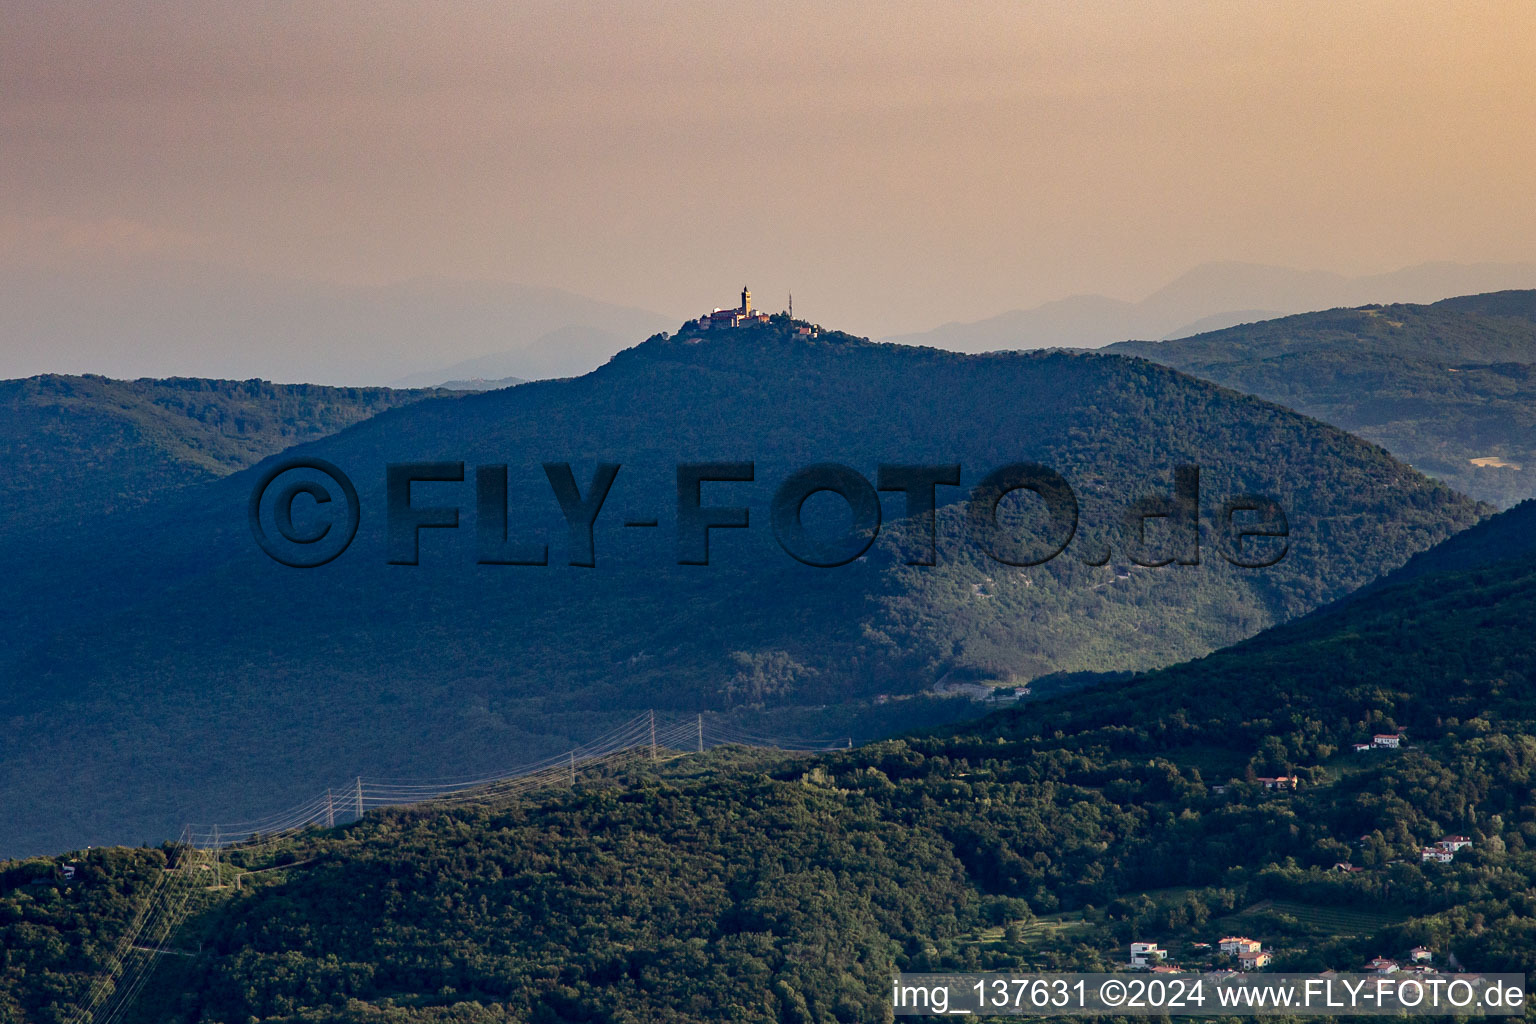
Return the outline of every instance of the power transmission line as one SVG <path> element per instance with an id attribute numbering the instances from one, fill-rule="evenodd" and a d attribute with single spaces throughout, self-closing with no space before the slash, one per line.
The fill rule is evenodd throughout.
<path id="1" fill-rule="evenodd" d="M 153 972 L 155 958 L 162 954 L 191 909 L 201 873 L 213 872 L 213 886 L 222 887 L 223 848 L 241 851 L 242 856 L 287 841 L 309 827 L 335 825 L 334 786 L 313 799 L 261 818 L 202 826 L 187 825 L 167 853 L 176 866 L 162 870 L 137 914 L 108 957 L 108 970 L 91 985 L 69 1019 L 70 1024 L 113 1024 L 121 1018 Z M 371 808 L 498 800 L 533 792 L 563 782 L 575 787 L 579 770 L 614 768 L 643 755 L 653 764 L 660 760 L 661 750 L 701 753 L 711 746 L 739 746 L 809 752 L 828 751 L 852 746 L 852 739 L 818 740 L 753 734 L 733 725 L 713 722 L 706 738 L 704 714 L 659 727 L 653 709 L 570 751 L 493 775 L 453 780 L 369 782 L 359 775 L 352 782 L 355 822 Z"/>

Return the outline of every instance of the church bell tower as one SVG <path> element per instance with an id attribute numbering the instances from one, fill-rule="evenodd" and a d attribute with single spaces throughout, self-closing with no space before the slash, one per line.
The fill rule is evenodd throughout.
<path id="1" fill-rule="evenodd" d="M 751 295 L 749 290 L 744 285 L 741 295 L 741 309 L 742 315 L 746 316 L 751 314 Z"/>

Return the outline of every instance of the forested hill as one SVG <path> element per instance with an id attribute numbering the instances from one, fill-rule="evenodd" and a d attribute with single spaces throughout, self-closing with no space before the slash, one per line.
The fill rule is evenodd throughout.
<path id="1" fill-rule="evenodd" d="M 1381 588 L 1393 586 L 1433 573 L 1451 573 L 1478 570 L 1497 572 L 1500 563 L 1536 558 L 1536 500 L 1526 500 L 1500 515 L 1484 521 L 1413 557 L 1405 565 L 1350 596 L 1354 599 Z"/>
<path id="2" fill-rule="evenodd" d="M 1102 970 L 1124 965 L 1129 940 L 1158 941 L 1186 967 L 1227 965 L 1204 944 L 1231 933 L 1254 936 L 1277 956 L 1271 970 L 1358 970 L 1374 955 L 1400 958 L 1420 944 L 1472 971 L 1523 971 L 1536 961 L 1536 694 L 1535 690 L 1536 558 L 1525 554 L 1490 570 L 1433 573 L 1312 616 L 1201 660 L 1099 689 L 1091 702 L 1063 698 L 993 715 L 980 722 L 812 759 L 761 758 L 723 751 L 594 779 L 512 803 L 370 815 L 360 824 L 225 858 L 225 880 L 252 869 L 187 923 L 139 1005 L 137 1019 L 385 1022 L 606 1020 L 884 1021 L 891 970 Z M 87 878 L 72 887 L 53 881 L 54 860 L 15 864 L 0 874 L 0 923 L 10 955 L 0 981 L 25 1020 L 50 1020 L 88 980 L 103 944 L 78 923 L 131 917 L 130 895 L 163 859 L 162 852 L 97 851 L 78 859 Z M 1446 864 L 1424 863 L 1420 849 L 1453 834 L 1471 841 Z M 1508 513 L 1485 526 L 1485 540 L 1525 527 Z M 1400 748 L 1353 751 L 1376 735 L 1398 735 Z M 1297 789 L 1265 789 L 1259 777 L 1293 776 Z"/>
<path id="3" fill-rule="evenodd" d="M 138 508 L 179 490 L 232 474 L 288 447 L 331 434 L 378 412 L 428 397 L 433 391 L 330 387 L 192 378 L 119 380 L 96 376 L 47 375 L 0 382 L 0 455 L 8 471 L 0 481 L 0 541 L 14 542 L 19 534 L 77 528 L 94 517 Z"/>
<path id="4" fill-rule="evenodd" d="M 0 628 L 11 647 L 0 711 L 0 786 L 31 797 L 0 823 L 0 851 L 24 851 L 174 835 L 182 818 L 253 817 L 310 792 L 317 778 L 477 774 L 564 751 L 647 707 L 684 714 L 707 710 L 775 720 L 774 732 L 868 738 L 931 713 L 923 693 L 959 681 L 1021 685 L 1053 672 L 1149 669 L 1205 653 L 1342 596 L 1480 517 L 1473 504 L 1339 429 L 1144 361 L 1065 352 L 972 356 L 868 342 L 827 331 L 805 338 L 780 324 L 650 339 L 588 376 L 398 407 L 295 452 L 331 461 L 357 483 L 361 528 L 347 552 L 318 569 L 292 569 L 269 560 L 254 543 L 246 511 L 259 466 L 52 549 L 11 552 L 0 573 L 30 596 Z M 798 564 L 776 543 L 769 500 L 791 473 L 821 462 L 843 462 L 873 482 L 879 463 L 961 464 L 963 487 L 942 487 L 935 566 L 906 565 L 901 494 L 885 496 L 886 529 L 865 558 L 833 569 Z M 1062 557 L 1029 569 L 996 563 L 964 525 L 957 500 L 995 468 L 1023 460 L 1052 466 L 1078 493 L 1080 523 Z M 1199 465 L 1205 540 L 1200 565 L 1133 565 L 1123 513 L 1146 495 L 1171 495 L 1176 465 Z M 415 485 L 414 504 L 459 508 L 460 528 L 421 530 L 418 565 L 390 564 L 383 488 L 386 463 L 465 463 L 464 480 Z M 704 484 L 703 505 L 749 508 L 749 528 L 710 531 L 709 565 L 678 565 L 678 463 L 753 461 L 754 480 Z M 1231 566 L 1215 531 L 1227 496 L 1266 494 L 1283 506 L 1290 529 L 1285 558 L 1266 569 Z M 565 461 L 585 494 L 600 462 L 621 465 L 596 526 L 593 567 L 577 566 L 544 463 Z M 508 465 L 508 538 L 548 552 L 548 566 L 477 563 L 477 466 Z M 806 503 L 808 528 L 836 531 L 847 508 L 826 494 Z M 1153 526 L 1141 559 L 1169 557 Z M 1041 522 L 1024 504 L 1021 528 Z"/>
<path id="5" fill-rule="evenodd" d="M 1520 290 L 1452 298 L 1434 304 L 1370 306 L 1290 316 L 1166 342 L 1132 341 L 1109 346 L 1101 351 L 1141 356 L 1293 408 L 1367 437 L 1419 469 L 1474 497 L 1505 507 L 1536 495 L 1536 291 Z"/>

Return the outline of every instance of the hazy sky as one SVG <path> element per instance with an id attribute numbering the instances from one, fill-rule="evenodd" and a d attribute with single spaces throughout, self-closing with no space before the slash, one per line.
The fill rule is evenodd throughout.
<path id="1" fill-rule="evenodd" d="M 376 284 L 433 275 L 555 286 L 680 317 L 729 302 L 744 281 L 773 309 L 793 287 L 798 312 L 873 337 L 986 315 L 1083 291 L 1137 299 L 1194 264 L 1224 258 L 1366 274 L 1431 260 L 1536 261 L 1536 3 L 812 3 L 260 2 L 4 2 L 0 4 L 0 263 L 184 259 L 331 282 Z"/>

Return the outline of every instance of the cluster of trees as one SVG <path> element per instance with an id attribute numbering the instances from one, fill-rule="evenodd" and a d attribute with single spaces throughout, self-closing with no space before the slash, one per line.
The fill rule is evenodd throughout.
<path id="1" fill-rule="evenodd" d="M 0 448 L 11 471 L 0 484 L 0 522 L 10 527 L 1 536 L 14 543 L 22 525 L 46 526 L 45 534 L 81 525 L 92 516 L 139 508 L 179 490 L 237 471 L 293 445 L 326 436 L 387 409 L 419 401 L 435 392 L 186 378 L 119 380 L 98 376 L 44 375 L 27 379 L 0 381 Z"/>
<path id="2" fill-rule="evenodd" d="M 1118 963 L 1130 936 L 1208 941 L 1218 921 L 1260 901 L 1377 915 L 1384 923 L 1342 934 L 1280 909 L 1255 917 L 1284 952 L 1281 967 L 1355 969 L 1369 956 L 1425 942 L 1479 970 L 1519 970 L 1536 952 L 1536 801 L 1532 801 L 1536 716 L 1527 633 L 1536 615 L 1536 564 L 1415 579 L 1192 665 L 1101 688 L 1090 704 L 1068 698 L 812 761 L 771 759 L 714 772 L 698 762 L 502 809 L 400 812 L 305 841 L 305 856 L 319 859 L 279 884 L 226 904 L 202 923 L 208 955 L 185 965 L 186 1005 L 215 1019 L 437 1019 L 466 1002 L 508 1020 L 603 1019 L 882 1020 L 888 971 L 1019 967 L 1094 969 Z M 1367 757 L 1348 752 L 1347 742 L 1367 731 L 1406 727 L 1408 747 Z M 1474 839 L 1451 865 L 1421 864 L 1417 850 L 1451 832 Z M 1301 769 L 1302 789 L 1277 793 L 1243 780 L 1256 770 Z M 1047 920 L 1077 922 L 1029 942 L 1030 925 Z M 1367 868 L 1351 874 L 1331 870 L 1342 859 Z"/>
<path id="3" fill-rule="evenodd" d="M 1536 703 L 1526 636 L 1536 613 L 1536 564 L 1410 580 L 1192 665 L 1102 686 L 1090 703 L 1068 697 L 815 759 L 722 752 L 617 773 L 512 805 L 402 810 L 230 858 L 243 867 L 290 863 L 227 891 L 182 932 L 187 957 L 164 957 L 141 1020 L 228 1021 L 883 1020 L 891 970 L 1106 969 L 1124 961 L 1124 942 L 1149 937 L 1175 945 L 1209 940 L 1235 914 L 1282 952 L 1279 967 L 1355 969 L 1369 957 L 1426 943 L 1478 970 L 1521 970 L 1536 954 Z M 53 1007 L 100 963 L 101 940 L 123 922 L 159 851 L 118 851 L 73 891 L 31 885 L 36 865 L 11 865 L 0 878 L 0 927 L 8 927 L 2 991 L 22 1020 L 57 1020 Z M 1364 732 L 1406 727 L 1404 749 L 1356 756 L 1346 744 Z M 1449 865 L 1421 864 L 1418 849 L 1452 832 L 1474 839 Z M 1303 777 L 1298 791 L 1268 791 L 1248 778 L 1282 769 Z M 1293 908 L 1355 914 L 1370 924 L 1341 932 Z M 1367 870 L 1335 873 L 1339 860 Z"/>
<path id="4" fill-rule="evenodd" d="M 143 909 L 168 861 L 165 850 L 110 848 L 89 851 L 73 857 L 0 862 L 0 1022 L 61 1022 L 67 1020 L 93 982 L 107 971 L 112 961 L 111 952 Z M 65 865 L 73 869 L 66 879 Z"/>

